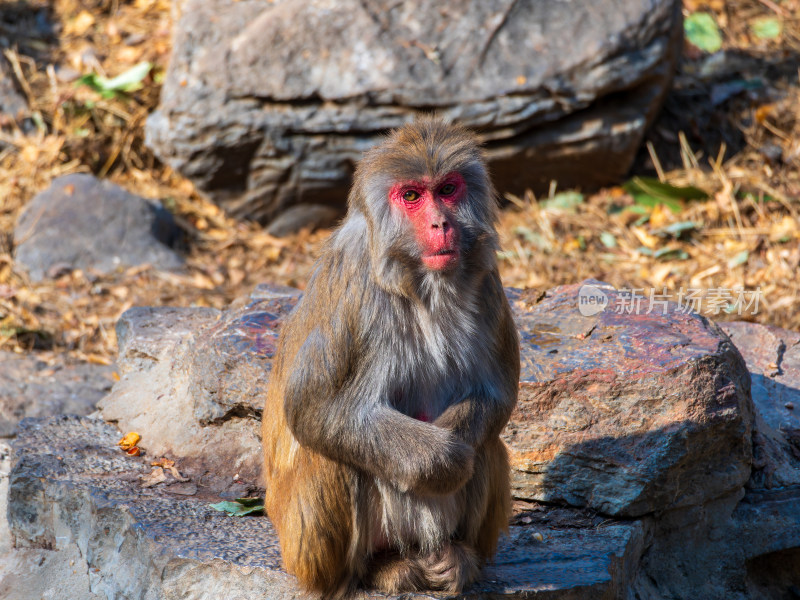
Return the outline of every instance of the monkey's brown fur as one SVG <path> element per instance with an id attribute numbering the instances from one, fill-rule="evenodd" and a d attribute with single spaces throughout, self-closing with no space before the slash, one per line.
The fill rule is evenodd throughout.
<path id="1" fill-rule="evenodd" d="M 508 454 L 499 436 L 516 401 L 519 372 L 518 338 L 496 267 L 495 199 L 478 146 L 465 130 L 426 118 L 393 133 L 384 143 L 368 153 L 358 167 L 346 217 L 323 250 L 305 294 L 282 330 L 263 417 L 267 512 L 279 534 L 284 565 L 306 587 L 329 596 L 347 593 L 360 584 L 393 592 L 430 589 L 458 592 L 478 577 L 481 562 L 494 554 L 499 533 L 506 529 L 510 510 Z"/>

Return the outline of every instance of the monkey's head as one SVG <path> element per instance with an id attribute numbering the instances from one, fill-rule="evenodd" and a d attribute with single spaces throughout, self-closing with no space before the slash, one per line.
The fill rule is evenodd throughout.
<path id="1" fill-rule="evenodd" d="M 497 238 L 494 226 L 496 219 L 496 201 L 481 151 L 474 137 L 463 127 L 447 124 L 437 118 L 425 117 L 394 131 L 384 142 L 367 153 L 356 170 L 354 186 L 349 199 L 350 217 L 365 216 L 373 270 L 387 286 L 404 288 L 424 280 L 456 280 L 466 275 L 472 276 L 494 267 Z"/>

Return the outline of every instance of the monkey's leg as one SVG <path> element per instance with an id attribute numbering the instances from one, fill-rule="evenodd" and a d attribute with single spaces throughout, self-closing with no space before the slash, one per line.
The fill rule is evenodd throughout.
<path id="1" fill-rule="evenodd" d="M 267 511 L 279 534 L 282 556 L 286 570 L 295 575 L 305 587 L 321 592 L 325 598 L 342 596 L 352 585 L 356 566 L 349 564 L 348 558 L 353 531 L 352 522 L 350 469 L 300 448 L 291 467 L 271 481 L 276 493 L 268 495 Z"/>
<path id="2" fill-rule="evenodd" d="M 463 506 L 462 519 L 458 527 L 456 537 L 468 546 L 474 549 L 482 560 L 490 559 L 495 552 L 500 532 L 507 531 L 511 513 L 510 468 L 507 450 L 500 438 L 488 439 L 477 451 L 473 476 L 461 491 Z"/>

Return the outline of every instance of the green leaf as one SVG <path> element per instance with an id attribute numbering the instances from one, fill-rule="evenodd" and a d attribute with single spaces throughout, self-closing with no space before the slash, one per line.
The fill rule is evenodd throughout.
<path id="1" fill-rule="evenodd" d="M 774 39 L 779 37 L 783 31 L 783 23 L 779 18 L 775 17 L 764 16 L 764 17 L 755 18 L 750 23 L 750 29 L 757 38 L 762 39 Z"/>
<path id="2" fill-rule="evenodd" d="M 743 250 L 735 255 L 728 263 L 729 268 L 733 268 L 741 265 L 747 262 L 749 258 L 749 251 Z"/>
<path id="3" fill-rule="evenodd" d="M 257 506 L 263 509 L 264 503 L 264 499 L 257 497 L 249 497 L 245 498 L 236 498 L 235 502 L 247 507 L 252 507 Z"/>
<path id="4" fill-rule="evenodd" d="M 498 260 L 513 260 L 516 256 L 516 252 L 508 250 L 504 251 L 497 251 L 496 254 Z"/>
<path id="5" fill-rule="evenodd" d="M 672 199 L 667 199 L 640 192 L 632 194 L 636 203 L 641 206 L 653 209 L 660 204 L 663 204 L 667 206 L 671 212 L 678 213 L 681 211 L 682 207 L 679 201 Z"/>
<path id="6" fill-rule="evenodd" d="M 689 257 L 688 253 L 678 248 L 662 248 L 657 251 L 653 254 L 654 258 L 668 260 L 684 260 Z"/>
<path id="7" fill-rule="evenodd" d="M 105 82 L 107 89 L 126 92 L 136 91 L 142 87 L 142 82 L 151 70 L 153 66 L 150 62 L 143 61 L 117 76 Z"/>
<path id="8" fill-rule="evenodd" d="M 674 213 L 678 213 L 682 210 L 681 200 L 704 200 L 709 197 L 706 192 L 698 188 L 689 186 L 685 187 L 674 186 L 670 184 L 661 182 L 657 179 L 646 177 L 635 177 L 622 185 L 625 190 L 632 195 L 636 204 L 652 208 L 659 204 L 664 204 Z"/>
<path id="9" fill-rule="evenodd" d="M 722 36 L 716 22 L 710 14 L 698 12 L 690 15 L 684 20 L 684 30 L 686 38 L 691 44 L 704 51 L 711 53 L 717 52 L 722 46 Z"/>
<path id="10" fill-rule="evenodd" d="M 574 212 L 577 205 L 583 203 L 584 197 L 582 193 L 569 191 L 571 192 L 561 192 L 556 194 L 551 198 L 539 202 L 539 207 L 546 209 L 559 209 L 568 212 Z"/>
<path id="11" fill-rule="evenodd" d="M 600 240 L 603 245 L 607 248 L 613 248 L 617 247 L 617 241 L 614 235 L 608 232 L 602 232 L 600 235 Z"/>
<path id="12" fill-rule="evenodd" d="M 76 81 L 75 86 L 84 85 L 99 93 L 103 98 L 110 99 L 121 93 L 126 93 L 135 91 L 141 88 L 143 79 L 147 76 L 153 66 L 150 62 L 143 61 L 119 75 L 111 79 L 107 79 L 101 75 L 94 73 L 84 75 Z"/>
<path id="13" fill-rule="evenodd" d="M 540 250 L 546 250 L 548 251 L 552 249 L 552 244 L 541 234 L 533 230 L 526 226 L 518 226 L 513 229 L 514 234 L 523 238 L 526 242 L 534 245 Z"/>
<path id="14" fill-rule="evenodd" d="M 666 235 L 671 235 L 677 238 L 681 237 L 682 234 L 688 231 L 695 230 L 702 228 L 703 224 L 702 222 L 688 221 L 681 221 L 658 229 L 651 232 L 655 235 L 665 236 Z"/>
<path id="15" fill-rule="evenodd" d="M 229 501 L 222 501 L 218 503 L 208 505 L 214 509 L 235 516 L 241 517 L 247 515 L 257 513 L 262 513 L 264 509 L 263 500 L 259 498 L 248 498 L 244 499 L 237 499 L 233 502 Z"/>

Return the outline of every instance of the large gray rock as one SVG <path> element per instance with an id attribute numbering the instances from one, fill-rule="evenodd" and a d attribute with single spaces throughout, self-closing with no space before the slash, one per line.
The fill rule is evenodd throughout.
<path id="1" fill-rule="evenodd" d="M 14 446 L 15 461 L 10 480 L 9 519 L 17 548 L 45 548 L 70 552 L 76 545 L 87 565 L 90 591 L 105 598 L 136 598 L 156 600 L 224 598 L 228 600 L 313 598 L 299 590 L 295 580 L 281 569 L 277 535 L 266 517 L 235 518 L 208 508 L 214 499 L 197 476 L 197 493 L 189 497 L 177 495 L 162 485 L 143 488 L 142 480 L 150 471 L 149 458 L 127 456 L 115 446 L 120 432 L 99 420 L 61 417 L 46 421 L 24 420 Z M 510 537 L 503 539 L 496 558 L 466 596 L 478 598 L 539 598 L 577 600 L 621 598 L 635 571 L 645 543 L 645 526 L 641 523 L 613 523 L 597 530 L 578 514 L 562 516 L 554 527 L 535 525 L 511 527 Z M 402 598 L 420 600 L 432 597 L 427 594 L 404 594 Z M 364 593 L 359 598 L 384 598 L 388 596 Z M 34 596 L 22 596 L 20 600 L 34 600 Z M 543 533 L 541 542 L 533 534 Z"/>
<path id="2" fill-rule="evenodd" d="M 608 515 L 636 516 L 677 507 L 696 505 L 740 489 L 750 476 L 752 452 L 751 431 L 753 417 L 748 374 L 741 356 L 720 329 L 699 315 L 681 313 L 670 303 L 665 314 L 617 314 L 612 308 L 621 295 L 595 282 L 610 297 L 608 310 L 586 317 L 578 309 L 580 285 L 560 287 L 545 294 L 529 291 L 508 290 L 522 340 L 522 371 L 519 403 L 503 435 L 511 452 L 514 494 L 516 498 L 589 507 Z M 142 447 L 155 454 L 168 454 L 254 484 L 260 480 L 261 458 L 259 423 L 280 325 L 299 297 L 298 290 L 261 286 L 245 306 L 220 313 L 205 309 L 140 308 L 127 311 L 119 321 L 120 363 L 124 376 L 99 406 L 105 419 L 143 434 Z"/>
<path id="3" fill-rule="evenodd" d="M 300 203 L 343 205 L 355 161 L 387 131 L 431 110 L 477 130 L 484 141 L 493 174 L 502 192 L 541 187 L 556 179 L 563 185 L 593 186 L 617 180 L 627 172 L 646 128 L 652 120 L 667 89 L 681 45 L 681 3 L 677 0 L 521 2 L 506 0 L 440 2 L 425 0 L 398 2 L 346 0 L 182 0 L 174 33 L 173 51 L 158 110 L 147 119 L 147 142 L 159 156 L 236 215 L 267 221 L 289 205 Z"/>
<path id="4" fill-rule="evenodd" d="M 88 269 L 103 273 L 112 272 L 116 269 L 147 263 L 164 270 L 181 268 L 184 260 L 172 248 L 179 240 L 180 232 L 171 215 L 160 205 L 134 195 L 107 181 L 102 181 L 89 174 L 72 174 L 56 178 L 49 188 L 36 196 L 21 212 L 14 232 L 16 261 L 27 269 L 32 280 L 41 280 L 63 269 Z"/>
<path id="5" fill-rule="evenodd" d="M 27 417 L 42 417 L 66 414 L 87 415 L 94 411 L 96 403 L 110 391 L 113 383 L 113 367 L 86 363 L 68 364 L 59 363 L 51 365 L 39 360 L 33 355 L 19 355 L 8 352 L 0 352 L 0 438 L 12 436 L 19 421 Z"/>

